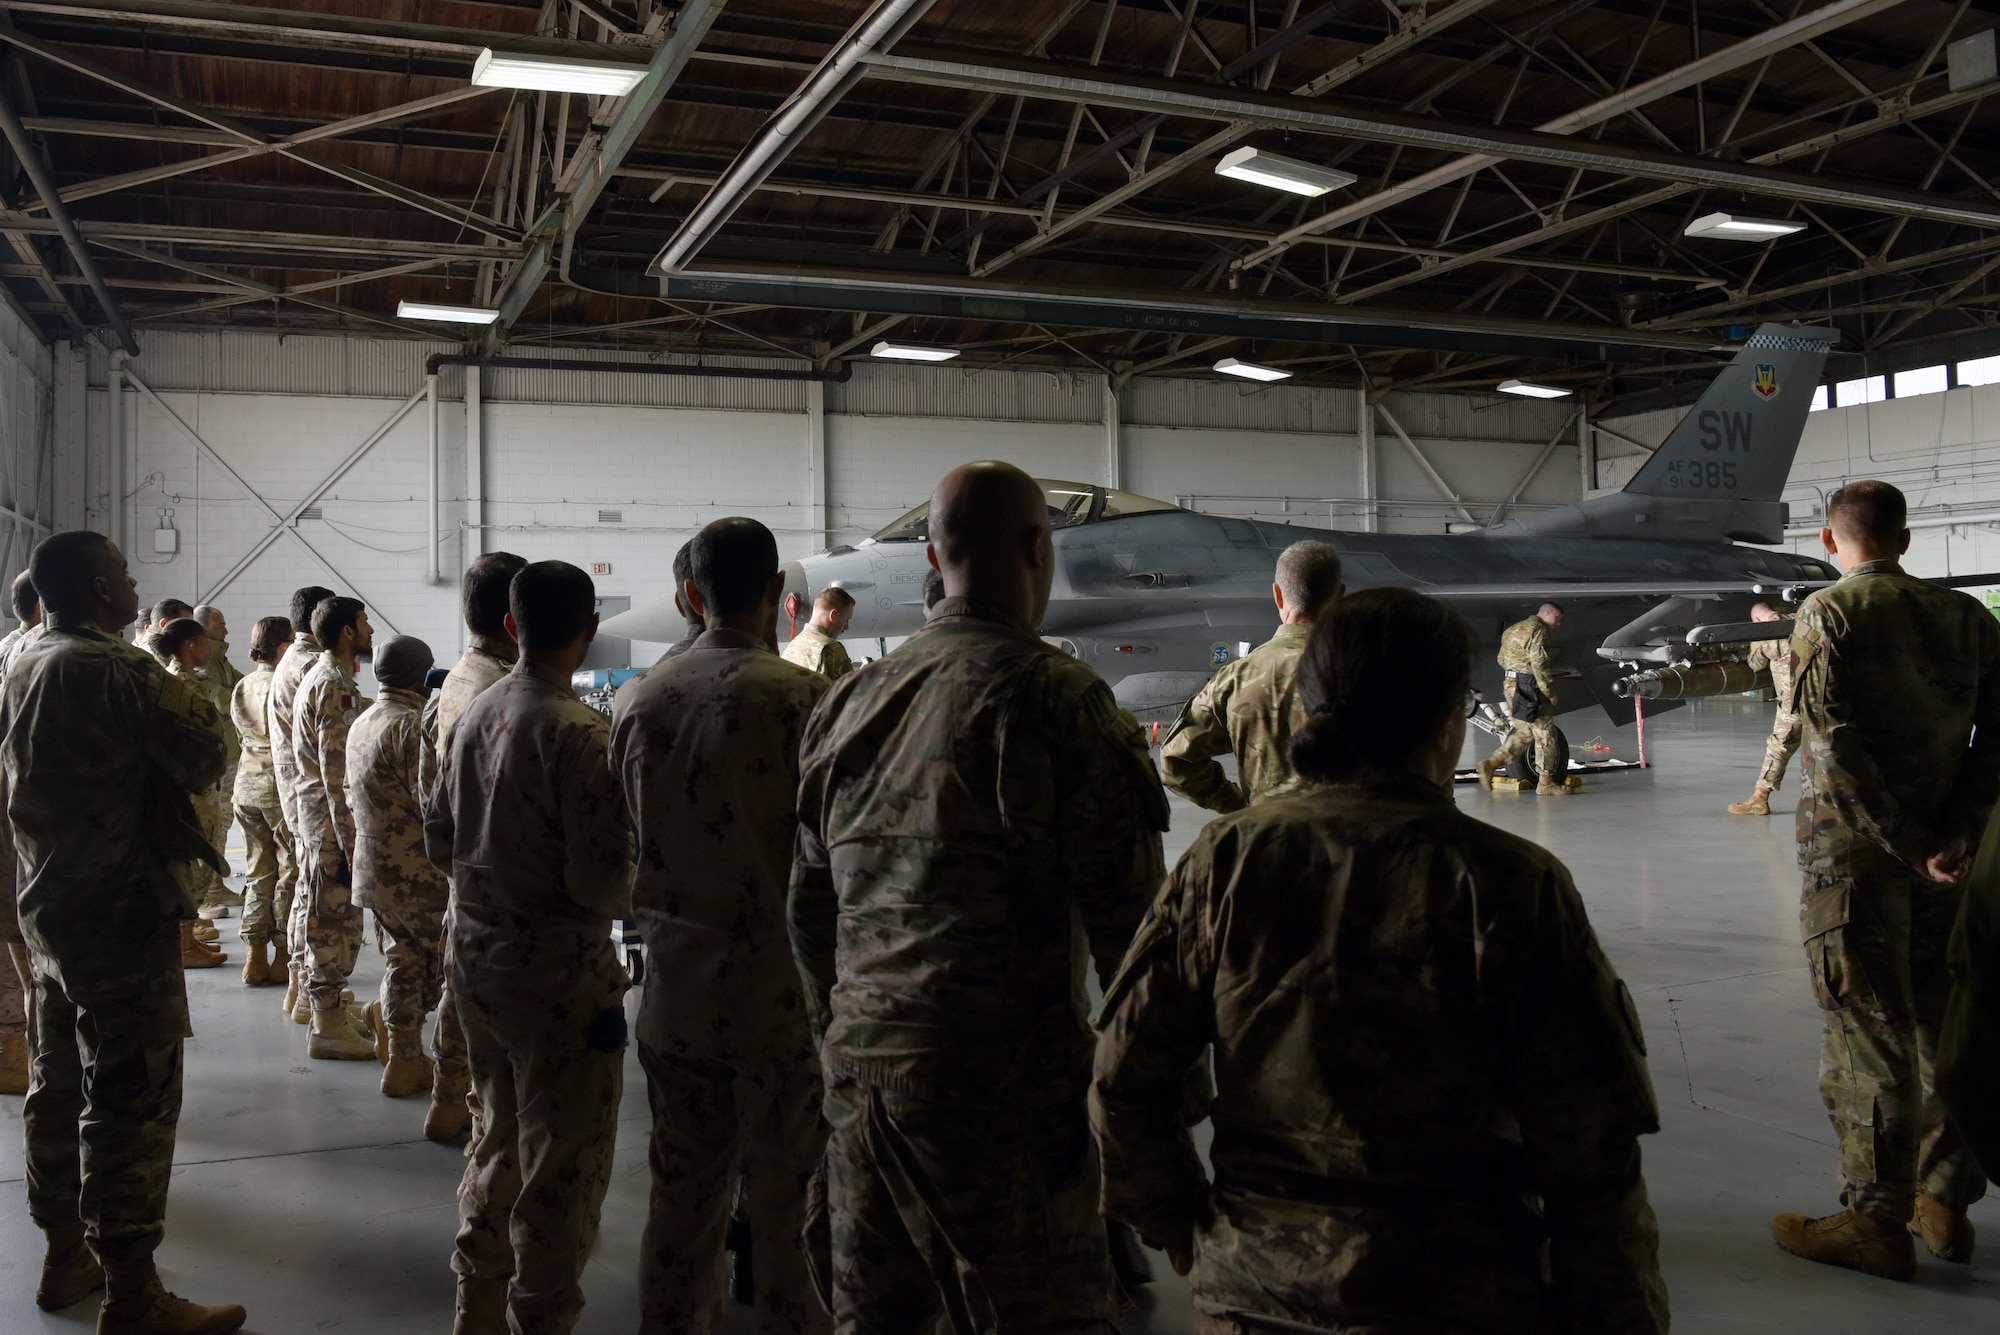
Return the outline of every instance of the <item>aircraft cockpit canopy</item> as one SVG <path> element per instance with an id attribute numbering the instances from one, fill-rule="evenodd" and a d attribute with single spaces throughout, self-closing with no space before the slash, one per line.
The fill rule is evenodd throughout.
<path id="1" fill-rule="evenodd" d="M 1043 490 L 1052 528 L 1061 529 L 1108 521 L 1136 514 L 1175 511 L 1178 506 L 1123 490 L 1088 484 L 1046 479 L 1036 479 Z M 927 542 L 929 501 L 928 500 L 870 537 L 872 542 Z"/>

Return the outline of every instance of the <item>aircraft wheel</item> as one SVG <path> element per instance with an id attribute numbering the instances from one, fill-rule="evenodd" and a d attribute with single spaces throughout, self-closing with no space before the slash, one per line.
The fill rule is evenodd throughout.
<path id="1" fill-rule="evenodd" d="M 1531 786 L 1538 783 L 1540 777 L 1534 765 L 1533 747 L 1530 751 L 1518 757 L 1509 764 L 1507 772 L 1511 777 Z M 1570 754 L 1569 742 L 1561 727 L 1554 729 L 1556 742 L 1556 771 L 1558 775 L 1567 776 Z"/>

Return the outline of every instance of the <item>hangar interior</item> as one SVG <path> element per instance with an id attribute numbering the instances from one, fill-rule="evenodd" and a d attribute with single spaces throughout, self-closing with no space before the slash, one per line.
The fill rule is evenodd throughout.
<path id="1" fill-rule="evenodd" d="M 501 549 L 589 568 L 608 614 L 661 597 L 673 552 L 707 521 L 738 513 L 767 523 L 788 560 L 866 538 L 920 502 L 947 468 L 983 457 L 1221 515 L 1364 533 L 1457 534 L 1619 490 L 1762 321 L 1839 330 L 1816 396 L 1787 485 L 1787 549 L 1813 555 L 1827 495 L 1847 479 L 1880 477 L 1910 495 L 1913 574 L 1957 577 L 2000 569 L 2000 156 L 1993 0 L 1020 0 L 388 0 L 22 0 L 0 18 L 0 572 L 11 580 L 40 536 L 86 526 L 112 534 L 131 558 L 143 605 L 168 596 L 220 605 L 241 641 L 298 586 L 321 582 L 363 599 L 379 630 L 423 637 L 446 664 L 464 644 L 456 577 L 474 555 Z M 1913 1288 L 1807 1267 L 1770 1246 L 1772 1210 L 1832 1208 L 1831 1136 L 1814 1090 L 1819 1023 L 1798 944 L 1791 822 L 1726 817 L 1755 775 L 1769 706 L 1728 698 L 1663 717 L 1649 732 L 1651 772 L 1606 775 L 1561 805 L 1461 789 L 1465 808 L 1552 848 L 1572 866 L 1608 953 L 1639 999 L 1666 1129 L 1645 1146 L 1678 1325 L 1688 1331 L 1989 1331 L 2000 1314 L 2000 1251 L 1984 1240 L 1970 1268 L 1925 1263 Z M 306 1061 L 273 1005 L 226 970 L 189 975 L 195 1028 L 164 1268 L 250 1304 L 252 1330 L 432 1331 L 448 1325 L 455 1152 L 420 1139 L 421 1110 L 380 1098 L 369 1071 Z M 644 1082 L 634 1066 L 583 1330 L 628 1329 L 646 1180 Z M 36 1242 L 22 1203 L 18 1099 L 0 1099 L 0 1329 L 69 1330 L 71 1318 L 30 1316 Z M 470 79 L 482 50 L 608 63 L 638 77 L 633 92 L 599 96 L 481 86 Z M 1187 1330 L 1186 1292 L 1157 1259 L 1129 1331 Z M 1320 194 L 1217 173 L 1243 148 Z M 1634 732 L 1591 710 L 1564 727 L 1632 757 Z M 603 666 L 650 663 L 659 645 L 606 644 Z M 1170 857 L 1205 817 L 1176 799 Z M 1745 241 L 1698 228 L 1713 217 L 1772 228 Z M 481 324 L 425 319 L 423 304 L 473 312 Z M 1992 1200 L 1972 1218 L 2000 1239 Z"/>

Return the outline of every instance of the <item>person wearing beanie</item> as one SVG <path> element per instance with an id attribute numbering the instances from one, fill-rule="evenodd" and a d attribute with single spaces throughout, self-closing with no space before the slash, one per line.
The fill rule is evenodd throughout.
<path id="1" fill-rule="evenodd" d="M 377 648 L 372 667 L 382 694 L 355 722 L 348 736 L 347 797 L 356 824 L 353 888 L 356 903 L 373 911 L 389 942 L 378 999 L 365 1010 L 383 1072 L 380 1089 L 388 1097 L 431 1091 L 437 1070 L 421 1049 L 421 1033 L 427 1015 L 438 1007 L 443 992 L 443 921 L 449 893 L 448 879 L 428 861 L 424 850 L 419 773 L 428 766 L 422 717 L 434 655 L 426 643 L 401 635 Z"/>

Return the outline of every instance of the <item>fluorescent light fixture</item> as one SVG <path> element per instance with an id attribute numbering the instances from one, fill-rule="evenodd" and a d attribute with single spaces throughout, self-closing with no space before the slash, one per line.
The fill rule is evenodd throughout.
<path id="1" fill-rule="evenodd" d="M 647 74 L 647 65 L 556 56 L 534 56 L 503 53 L 484 48 L 476 61 L 470 81 L 473 85 L 592 95 L 622 96 L 631 92 Z"/>
<path id="2" fill-rule="evenodd" d="M 442 322 L 487 325 L 496 321 L 499 314 L 497 309 L 404 300 L 399 301 L 397 312 L 399 318 Z"/>
<path id="3" fill-rule="evenodd" d="M 1754 242 L 1773 240 L 1805 230 L 1805 224 L 1786 220 L 1736 215 L 1724 212 L 1716 212 L 1698 218 L 1685 227 L 1684 236 Z"/>
<path id="4" fill-rule="evenodd" d="M 1312 164 L 1249 147 L 1232 150 L 1220 160 L 1215 169 L 1216 174 L 1310 197 L 1318 196 L 1355 183 L 1358 178 L 1353 174 Z"/>
<path id="5" fill-rule="evenodd" d="M 1223 359 L 1214 364 L 1213 369 L 1220 373 L 1263 382 L 1274 382 L 1293 377 L 1293 372 L 1244 361 L 1232 357 Z"/>
<path id="6" fill-rule="evenodd" d="M 933 346 L 902 344 L 884 340 L 876 343 L 871 350 L 871 356 L 892 359 L 925 362 L 941 362 L 953 359 L 960 355 L 959 349 Z"/>
<path id="7" fill-rule="evenodd" d="M 1541 399 L 1556 399 L 1573 395 L 1573 390 L 1537 384 L 1516 379 L 1510 379 L 1500 383 L 1496 388 L 1501 392 L 1526 397 Z"/>

